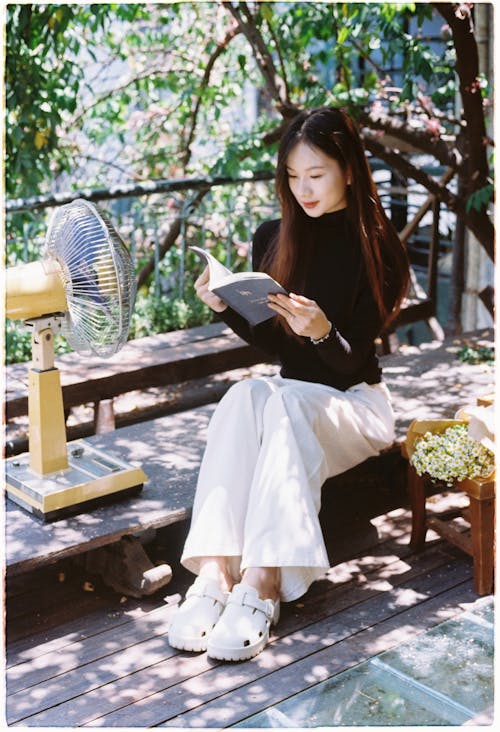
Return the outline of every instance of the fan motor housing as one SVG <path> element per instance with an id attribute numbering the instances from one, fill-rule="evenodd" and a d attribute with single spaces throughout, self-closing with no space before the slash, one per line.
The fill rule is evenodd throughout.
<path id="1" fill-rule="evenodd" d="M 67 304 L 65 290 L 60 269 L 56 261 L 41 260 L 34 262 L 17 265 L 6 270 L 6 295 L 5 314 L 9 319 L 24 320 L 67 310 Z"/>

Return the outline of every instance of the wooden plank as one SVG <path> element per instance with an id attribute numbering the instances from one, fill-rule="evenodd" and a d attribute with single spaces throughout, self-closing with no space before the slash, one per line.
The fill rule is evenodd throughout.
<path id="1" fill-rule="evenodd" d="M 472 543 L 470 533 L 465 533 L 462 527 L 459 529 L 450 522 L 442 521 L 441 519 L 433 517 L 427 520 L 428 527 L 432 529 L 449 542 L 459 547 L 462 551 L 472 555 Z"/>
<path id="2" fill-rule="evenodd" d="M 62 648 L 66 644 L 98 633 L 101 626 L 106 629 L 115 623 L 125 622 L 120 618 L 131 618 L 144 613 L 162 603 L 158 598 L 142 598 L 139 602 L 129 598 L 126 605 L 111 601 L 112 605 L 109 613 L 93 613 L 92 600 L 98 593 L 81 593 L 76 598 L 76 608 L 66 591 L 68 583 L 52 586 L 59 566 L 71 573 L 75 570 L 67 559 L 56 566 L 45 567 L 7 580 L 7 618 L 8 666 L 13 665 L 44 654 L 44 648 Z M 377 570 L 391 562 L 396 563 L 412 553 L 408 543 L 411 521 L 407 511 L 395 510 L 356 527 L 344 525 L 343 532 L 336 528 L 329 532 L 327 523 L 326 530 L 327 545 L 334 548 L 329 552 L 332 568 L 325 576 L 325 581 L 314 583 L 308 593 L 309 598 L 324 593 L 324 586 L 329 587 L 329 580 L 337 586 L 353 579 L 362 583 L 369 572 Z M 172 562 L 174 555 L 180 557 L 181 546 L 187 527 L 181 530 L 170 527 L 164 530 L 165 538 L 158 537 L 160 542 L 165 541 L 169 547 L 168 559 Z M 191 577 L 175 565 L 174 578 L 168 588 L 169 601 L 175 602 L 175 592 L 184 592 Z M 447 495 L 435 497 L 434 503 L 436 510 L 444 510 L 457 500 L 457 494 L 453 492 Z M 56 604 L 58 610 L 47 615 L 47 608 L 38 601 L 45 591 Z M 66 613 L 67 617 L 78 616 L 77 621 L 64 620 L 68 641 L 59 636 L 58 626 L 63 620 Z M 15 615 L 15 604 L 20 596 L 25 609 L 25 616 L 20 619 Z M 19 587 L 11 597 L 10 590 L 13 583 L 24 588 L 24 593 L 19 594 Z M 40 625 L 44 636 L 40 639 L 35 632 Z M 441 557 L 447 549 L 440 545 L 439 550 Z M 173 546 L 174 541 L 181 542 L 177 548 Z M 335 534 L 329 542 L 329 533 Z M 433 533 L 429 532 L 431 540 Z"/>
<path id="3" fill-rule="evenodd" d="M 249 346 L 235 336 L 229 336 L 168 349 L 160 360 L 149 363 L 147 358 L 142 358 L 135 368 L 131 363 L 122 364 L 122 369 L 127 369 L 118 374 L 110 374 L 101 369 L 95 379 L 88 376 L 78 384 L 63 386 L 63 395 L 65 407 L 113 397 L 128 391 L 172 384 L 214 373 L 257 363 L 263 360 L 262 352 Z"/>
<path id="4" fill-rule="evenodd" d="M 76 359 L 73 353 L 59 359 L 64 397 L 66 407 L 113 397 L 128 391 L 175 383 L 234 368 L 246 366 L 269 360 L 265 354 L 247 345 L 222 323 L 130 341 L 118 354 L 109 359 Z M 384 378 L 392 393 L 399 425 L 398 437 L 402 436 L 412 418 L 436 418 L 449 416 L 465 404 L 475 403 L 478 396 L 492 390 L 494 383 L 494 370 L 483 365 L 464 364 L 456 359 L 456 353 L 466 343 L 493 346 L 493 333 L 490 328 L 447 339 L 443 342 L 436 341 L 417 347 L 401 346 L 400 351 L 381 357 L 380 362 L 384 370 Z M 7 366 L 7 418 L 27 414 L 27 364 Z M 25 383 L 19 390 L 20 380 Z"/>
<path id="5" fill-rule="evenodd" d="M 463 604 L 473 600 L 473 593 L 468 586 L 461 584 L 436 597 L 412 607 L 397 616 L 383 620 L 373 627 L 369 627 L 338 642 L 294 663 L 285 665 L 256 682 L 252 681 L 233 691 L 222 695 L 210 702 L 198 706 L 175 717 L 169 717 L 155 724 L 183 728 L 214 727 L 219 728 L 245 721 L 251 715 L 261 711 L 359 664 L 380 653 L 412 640 L 418 634 L 454 617 L 461 612 Z M 202 697 L 202 679 L 195 679 L 190 688 L 192 699 L 197 694 Z M 99 719 L 88 726 L 101 726 L 103 720 Z M 135 716 L 133 705 L 128 711 L 130 719 Z"/>
<path id="6" fill-rule="evenodd" d="M 136 366 L 141 354 L 145 353 L 152 354 L 165 351 L 167 349 L 229 334 L 231 330 L 222 322 L 212 324 L 183 330 L 178 330 L 128 341 L 118 353 L 106 359 L 88 355 L 84 359 L 76 358 L 73 352 L 56 357 L 55 363 L 61 372 L 61 380 L 63 385 L 77 383 L 86 379 L 88 375 L 105 368 L 120 373 L 123 369 L 123 364 L 129 361 Z M 28 371 L 31 361 L 12 364 L 4 367 L 4 373 L 6 389 L 6 400 L 13 416 L 18 407 L 16 407 L 17 400 L 26 398 L 26 394 L 28 383 Z M 27 413 L 22 410 L 21 414 Z"/>
<path id="7" fill-rule="evenodd" d="M 61 673 L 99 659 L 110 652 L 110 643 L 117 645 L 113 653 L 134 643 L 138 633 L 143 634 L 142 627 L 149 627 L 152 617 L 155 631 L 151 636 L 157 635 L 163 620 L 168 620 L 180 596 L 170 597 L 170 606 L 161 605 L 140 618 L 120 619 L 118 633 L 114 623 L 111 628 L 105 627 L 75 638 L 71 634 L 69 642 L 57 644 L 56 648 L 44 641 L 42 648 L 47 645 L 47 651 L 18 658 L 18 663 L 9 655 L 7 678 L 10 693 L 52 678 L 56 667 Z M 331 591 L 335 587 L 335 607 L 337 611 L 354 602 L 357 594 L 364 599 L 380 591 L 380 580 L 388 581 L 390 577 L 400 582 L 449 562 L 449 558 L 440 552 L 432 551 L 419 557 L 411 566 L 384 551 L 364 563 L 362 573 L 357 566 L 360 561 L 354 559 L 331 571 L 331 580 L 326 579 L 313 585 L 316 591 L 310 591 L 301 603 L 300 620 L 310 622 L 312 617 L 320 618 L 331 607 Z M 370 579 L 376 576 L 376 589 L 370 587 Z M 65 667 L 61 669 L 62 659 L 66 653 L 68 661 Z M 356 588 L 363 581 L 363 588 Z M 117 636 L 116 642 L 112 636 Z"/>
<path id="8" fill-rule="evenodd" d="M 167 640 L 160 638 L 148 646 L 149 656 L 143 652 L 140 646 L 134 648 L 134 653 L 126 658 L 118 653 L 114 661 L 108 656 L 104 663 L 89 663 L 65 674 L 63 685 L 58 677 L 39 682 L 33 689 L 33 700 L 26 690 L 9 697 L 9 714 L 12 720 L 29 719 L 29 724 L 53 725 L 64 719 L 67 724 L 84 724 L 97 716 L 111 712 L 121 705 L 140 700 L 146 694 L 154 694 L 153 709 L 163 691 L 202 672 L 209 671 L 218 665 L 206 657 L 175 653 L 168 645 Z M 399 591 L 385 582 L 380 589 L 374 576 L 375 597 L 366 598 L 364 594 L 371 587 L 359 588 L 358 601 L 355 605 L 348 601 L 348 607 L 338 611 L 334 595 L 330 597 L 328 616 L 318 621 L 304 613 L 291 612 L 277 627 L 273 642 L 262 656 L 262 661 L 233 667 L 223 664 L 222 677 L 232 690 L 235 671 L 237 686 L 262 672 L 262 668 L 279 667 L 290 645 L 291 637 L 294 658 L 299 658 L 323 647 L 325 638 L 332 642 L 338 627 L 343 629 L 338 639 L 402 610 L 396 600 Z M 421 600 L 424 595 L 443 590 L 470 575 L 470 566 L 455 562 L 453 567 L 447 565 L 430 574 L 427 568 L 410 580 L 404 572 L 405 601 L 410 605 Z M 148 724 L 143 714 L 137 717 L 133 712 L 134 725 Z M 206 678 L 207 688 L 221 692 L 220 681 L 213 687 L 211 679 Z M 183 707 L 184 700 L 176 697 L 175 701 Z M 54 657 L 55 668 L 57 672 L 57 657 Z M 244 670 L 242 680 L 239 673 L 240 669 Z M 304 634 L 309 638 L 307 642 L 303 642 Z M 283 639 L 283 646 L 275 639 Z"/>
<path id="9" fill-rule="evenodd" d="M 27 662 L 10 667 L 7 671 L 7 686 L 9 695 L 36 686 L 45 681 L 77 669 L 113 655 L 116 659 L 121 651 L 131 652 L 132 646 L 141 645 L 141 654 L 147 655 L 148 661 L 153 658 L 148 651 L 148 643 L 151 647 L 154 655 L 156 643 L 149 643 L 166 634 L 174 608 L 164 605 L 135 620 L 129 620 L 120 624 L 119 630 L 114 626 L 94 635 L 67 645 L 63 648 L 59 647 L 56 652 L 49 653 Z"/>
<path id="10" fill-rule="evenodd" d="M 324 579 L 313 584 L 307 595 L 314 607 L 319 607 L 319 595 L 323 596 L 335 588 L 336 593 L 340 592 L 340 586 L 345 584 L 347 593 L 352 589 L 351 580 L 360 583 L 365 581 L 368 575 L 384 571 L 388 576 L 402 572 L 400 562 L 408 556 L 411 550 L 407 543 L 402 543 L 396 539 L 396 545 L 392 545 L 392 537 L 383 543 L 372 546 L 370 553 L 352 557 L 341 565 L 335 566 L 325 575 Z M 50 636 L 43 629 L 43 638 L 37 640 L 36 634 L 31 640 L 28 647 L 31 653 L 26 655 L 27 647 L 25 643 L 9 644 L 9 665 L 14 665 L 16 654 L 21 654 L 20 663 L 42 654 L 40 650 L 48 642 L 50 647 L 51 640 L 56 637 L 54 633 Z M 191 574 L 174 571 L 174 580 L 168 588 L 168 602 L 175 604 L 193 579 Z M 419 568 L 422 563 L 430 562 L 431 566 L 448 561 L 449 557 L 444 554 L 440 547 L 435 558 L 435 550 L 431 545 L 429 557 L 424 553 L 415 560 L 414 566 Z M 78 627 L 78 639 L 97 634 L 100 630 L 93 628 L 97 620 L 92 621 L 89 629 L 85 632 L 85 625 L 89 623 L 83 617 Z M 160 601 L 152 598 L 148 601 L 152 608 L 156 607 Z M 8 602 L 7 607 L 8 625 L 11 621 Z M 147 598 L 140 601 L 141 607 L 147 603 Z M 125 614 L 134 616 L 134 609 Z M 121 605 L 118 616 L 124 613 Z M 109 623 L 105 622 L 103 628 L 107 629 Z M 406 569 L 412 570 L 406 564 Z M 357 547 L 354 543 L 353 550 Z"/>
<path id="11" fill-rule="evenodd" d="M 84 623 L 83 618 L 87 615 L 99 610 L 103 612 L 108 609 L 111 601 L 111 590 L 105 587 L 93 578 L 94 591 L 85 591 L 83 587 L 84 581 L 82 577 L 81 584 L 71 583 L 69 588 L 62 588 L 51 584 L 52 593 L 46 590 L 40 590 L 38 594 L 34 591 L 31 597 L 26 595 L 24 609 L 20 603 L 15 604 L 9 600 L 7 606 L 6 639 L 8 644 L 30 637 L 39 630 L 43 630 L 45 637 L 54 628 L 70 621 L 77 616 L 82 627 Z M 23 577 L 31 577 L 25 573 Z"/>
<path id="12" fill-rule="evenodd" d="M 35 571 L 8 579 L 7 627 L 8 647 L 8 666 L 25 661 L 42 654 L 45 646 L 62 648 L 66 643 L 57 636 L 57 629 L 50 627 L 61 620 L 61 610 L 50 615 L 50 620 L 37 602 L 39 597 L 51 587 L 59 566 L 64 567 L 66 563 L 62 562 L 57 566 L 44 567 Z M 377 519 L 375 531 L 367 532 L 364 526 L 349 534 L 349 560 L 331 570 L 331 579 L 337 584 L 355 577 L 359 580 L 382 565 L 408 555 L 410 547 L 398 538 L 409 534 L 410 518 L 400 515 L 398 511 Z M 94 613 L 94 619 L 82 616 L 78 621 L 65 625 L 71 641 L 84 638 L 88 634 L 97 634 L 100 621 L 106 629 L 110 624 L 109 617 L 133 616 L 136 610 L 136 602 L 130 598 L 125 606 L 121 604 L 111 612 L 102 616 Z M 187 526 L 180 532 L 170 527 L 164 530 L 164 538 L 158 537 L 158 541 L 167 543 L 169 547 L 168 559 L 172 564 L 173 556 L 179 557 Z M 57 605 L 69 612 L 80 613 L 88 608 L 77 598 L 78 608 L 72 608 L 70 599 L 65 591 L 66 583 L 56 587 L 48 593 Z M 22 596 L 27 616 L 20 621 L 12 611 L 12 602 L 17 603 L 18 593 L 9 599 L 9 587 L 14 583 L 24 586 L 25 592 Z M 178 592 L 184 593 L 191 576 L 175 565 L 173 579 L 168 588 L 168 595 Z M 148 603 L 153 607 L 159 600 L 142 598 L 136 611 L 146 612 Z M 40 622 L 39 615 L 44 612 L 43 639 L 37 638 L 36 629 Z M 321 592 L 321 583 L 315 583 L 308 594 Z M 178 548 L 171 543 L 177 540 L 172 534 L 178 534 Z M 335 543 L 342 541 L 336 530 Z M 88 593 L 82 593 L 84 601 L 89 599 Z M 363 552 L 363 556 L 355 558 L 357 552 Z M 32 638 L 23 638 L 31 631 Z M 69 573 L 72 565 L 67 561 Z M 30 591 L 35 587 L 35 595 Z M 334 553 L 331 562 L 335 563 Z"/>
<path id="13" fill-rule="evenodd" d="M 7 640 L 6 661 L 6 668 L 30 662 L 40 657 L 113 628 L 117 628 L 124 624 L 147 615 L 157 604 L 146 598 L 135 600 L 130 598 L 125 605 L 107 602 L 105 607 L 88 613 L 83 612 L 75 613 L 71 620 L 39 629 L 33 627 L 30 635 L 13 641 Z M 9 617 L 7 602 L 7 626 L 11 625 Z M 11 622 L 14 627 L 17 623 Z M 164 603 L 160 601 L 162 608 Z"/>
<path id="14" fill-rule="evenodd" d="M 34 687 L 34 700 L 26 691 L 7 697 L 10 721 L 22 721 L 30 726 L 74 725 L 115 726 L 154 726 L 240 687 L 263 678 L 272 672 L 315 654 L 369 628 L 373 628 L 392 617 L 399 616 L 398 628 L 404 622 L 400 616 L 427 598 L 439 595 L 469 579 L 471 569 L 457 562 L 453 567 L 442 568 L 396 587 L 385 588 L 374 597 L 338 612 L 332 611 L 329 616 L 292 632 L 285 622 L 279 624 L 270 644 L 259 657 L 248 663 L 233 665 L 215 663 L 205 655 L 179 654 L 172 655 L 165 638 L 162 649 L 159 642 L 152 659 L 154 665 L 134 671 L 144 658 L 138 652 L 130 659 L 117 658 L 117 670 L 121 677 L 116 681 L 110 682 L 110 660 L 100 669 L 88 665 L 71 675 L 67 674 L 63 685 L 55 679 L 48 683 L 52 695 L 43 697 L 46 691 L 43 683 Z M 93 684 L 94 689 L 82 696 L 82 685 Z M 61 691 L 66 693 L 66 702 L 61 699 Z M 288 616 L 288 624 L 293 624 L 293 617 Z M 404 604 L 398 600 L 404 592 Z M 470 594 L 462 589 L 461 596 Z M 441 609 L 447 604 L 440 601 Z M 162 652 L 164 660 L 158 660 Z"/>
<path id="15" fill-rule="evenodd" d="M 416 322 L 429 319 L 436 316 L 436 302 L 430 298 L 421 299 L 416 297 L 406 302 L 398 315 L 395 322 L 391 325 L 391 329 L 396 328 Z"/>
<path id="16" fill-rule="evenodd" d="M 47 585 L 52 588 L 52 592 L 44 592 L 41 587 L 39 591 L 35 586 L 30 594 L 28 591 L 25 595 L 9 599 L 9 622 L 19 624 L 25 616 L 28 618 L 27 622 L 31 624 L 33 629 L 32 612 L 31 604 L 36 607 L 36 612 L 40 615 L 48 614 L 54 609 L 57 599 L 59 587 L 57 587 L 57 579 L 47 578 Z M 84 606 L 86 597 L 81 597 L 82 593 L 81 588 L 81 582 L 70 579 L 67 583 L 68 586 L 64 589 L 64 598 L 66 602 L 70 603 L 79 596 Z"/>
<path id="17" fill-rule="evenodd" d="M 129 341 L 121 348 L 119 352 L 107 358 L 89 355 L 85 357 L 85 363 L 76 358 L 73 352 L 57 356 L 55 360 L 57 367 L 63 371 L 68 384 L 75 380 L 79 380 L 89 371 L 99 370 L 104 367 L 115 368 L 119 369 L 122 362 L 129 360 L 135 364 L 142 353 L 153 353 L 162 352 L 166 349 L 219 337 L 232 333 L 231 329 L 221 322 L 203 326 L 157 334 Z M 7 387 L 12 380 L 19 379 L 27 386 L 26 369 L 30 366 L 30 361 L 5 366 L 5 372 Z"/>
<path id="18" fill-rule="evenodd" d="M 274 364 L 258 364 L 220 372 L 178 383 L 128 392 L 129 398 L 121 394 L 114 398 L 113 409 L 116 428 L 142 423 L 164 416 L 218 402 L 230 387 L 242 379 L 257 375 L 274 375 L 279 368 Z M 29 446 L 27 430 L 28 426 L 26 419 L 24 434 L 19 428 L 18 424 L 7 424 L 5 451 L 6 458 L 29 450 Z M 94 418 L 85 421 L 80 419 L 75 423 L 67 422 L 66 427 L 67 441 L 86 438 L 96 433 Z M 9 439 L 9 431 L 17 435 Z"/>
<path id="19" fill-rule="evenodd" d="M 325 580 L 314 584 L 301 606 L 308 609 L 302 613 L 308 618 L 311 612 L 323 612 L 325 607 L 328 608 L 331 600 L 330 593 L 335 582 L 337 608 L 341 607 L 348 597 L 350 602 L 353 589 L 352 580 L 356 583 L 367 581 L 370 575 L 401 578 L 406 571 L 413 573 L 427 571 L 450 560 L 443 553 L 433 551 L 428 554 L 424 554 L 410 567 L 385 549 L 381 549 L 370 556 L 351 560 L 338 567 L 332 569 L 330 574 L 325 575 Z M 116 631 L 116 626 L 120 626 L 119 634 L 128 638 L 136 625 L 141 625 L 144 616 L 134 617 L 134 613 L 127 613 L 126 617 L 121 613 L 112 613 L 118 617 L 115 623 L 102 622 L 102 617 L 96 616 L 92 623 L 82 618 L 77 629 L 65 626 L 63 637 L 55 636 L 49 639 L 44 631 L 42 640 L 37 640 L 37 636 L 33 636 L 28 647 L 21 644 L 8 645 L 8 659 L 7 668 L 21 665 L 22 669 L 15 670 L 16 674 L 30 675 L 33 668 L 46 669 L 46 676 L 41 670 L 36 683 L 52 676 L 54 660 L 50 654 L 54 651 L 66 650 L 70 646 L 74 662 L 78 665 L 82 662 L 77 652 L 78 647 L 85 641 L 85 654 L 92 645 L 92 640 L 87 645 L 88 638 L 96 638 L 97 653 L 101 652 L 101 637 Z M 168 596 L 169 604 L 175 606 L 180 598 L 180 593 Z M 171 611 L 160 601 L 159 611 L 169 616 Z M 146 618 L 156 614 L 158 608 L 149 611 Z M 371 592 L 366 585 L 363 589 L 364 597 Z M 8 624 L 12 621 L 7 612 Z M 401 553 L 407 553 L 407 547 Z M 33 660 L 35 666 L 30 665 Z"/>
<path id="20" fill-rule="evenodd" d="M 71 361 L 60 359 L 55 363 L 60 369 L 64 404 L 65 408 L 109 398 L 134 390 L 167 385 L 235 368 L 251 365 L 266 360 L 266 356 L 258 349 L 247 344 L 226 327 L 219 336 L 198 336 L 174 345 L 169 343 L 161 347 L 148 347 L 142 340 L 130 342 L 126 352 L 121 351 L 108 359 L 84 358 L 72 356 Z M 7 420 L 27 413 L 27 386 L 21 391 L 14 391 L 7 380 L 6 409 Z M 25 381 L 29 375 L 26 370 Z"/>
<path id="21" fill-rule="evenodd" d="M 349 546 L 349 552 L 341 550 L 346 556 L 336 562 L 332 553 L 332 568 L 325 576 L 325 581 L 314 583 L 308 593 L 308 598 L 324 594 L 324 586 L 331 590 L 330 581 L 336 586 L 354 579 L 359 582 L 364 580 L 368 573 L 377 571 L 389 564 L 397 563 L 412 552 L 405 537 L 409 537 L 410 519 L 408 513 L 397 510 L 371 520 L 375 531 L 367 532 L 365 525 L 353 531 L 344 530 Z M 36 623 L 31 617 L 40 611 L 34 599 L 29 594 L 32 583 L 41 594 L 44 588 L 39 583 L 48 585 L 48 580 L 57 570 L 53 566 L 10 578 L 8 583 L 24 581 L 27 595 L 26 608 L 31 615 L 27 615 L 26 624 L 31 624 L 32 638 L 12 642 L 12 637 L 19 633 L 17 617 L 12 617 L 11 606 L 12 599 L 7 598 L 8 666 L 42 655 L 46 644 L 52 649 L 52 643 L 57 641 L 56 648 L 62 648 L 66 643 L 57 636 L 57 629 L 50 629 L 46 618 L 41 640 L 36 634 Z M 178 561 L 187 526 L 180 533 L 177 529 L 179 546 L 174 546 L 173 527 L 166 527 L 163 540 L 160 534 L 157 541 L 165 541 L 169 547 L 169 559 L 174 569 L 174 577 L 168 588 L 168 602 L 177 602 L 176 592 L 183 594 L 193 577 L 172 560 Z M 99 633 L 100 623 L 106 630 L 109 626 L 108 615 L 94 614 L 93 618 L 82 617 L 75 623 L 65 624 L 71 642 Z M 148 605 L 155 607 L 159 600 L 142 598 L 138 603 L 131 598 L 125 606 L 113 607 L 110 617 L 135 617 L 137 612 L 146 612 Z M 69 608 L 71 604 L 63 585 L 56 598 L 56 603 Z M 334 543 L 344 543 L 336 530 Z M 443 562 L 442 548 L 439 554 Z M 13 599 L 15 604 L 17 600 L 16 594 Z M 72 635 L 77 630 L 76 638 Z"/>
<path id="22" fill-rule="evenodd" d="M 115 712 L 87 720 L 87 726 L 120 726 L 133 719 L 135 725 L 159 726 L 168 723 L 174 726 L 190 726 L 186 712 L 201 708 L 209 702 L 221 698 L 222 712 L 226 720 L 230 714 L 225 702 L 229 692 L 236 692 L 243 704 L 243 708 L 236 716 L 237 720 L 247 717 L 249 711 L 258 711 L 269 703 L 269 691 L 274 697 L 271 702 L 278 701 L 294 687 L 298 691 L 362 661 L 380 651 L 404 641 L 420 630 L 424 630 L 457 612 L 457 603 L 472 599 L 472 590 L 460 583 L 458 589 L 445 588 L 436 601 L 424 610 L 419 607 L 420 599 L 411 600 L 409 596 L 414 591 L 410 590 L 404 595 L 409 600 L 398 613 L 385 615 L 372 603 L 365 611 L 373 622 L 362 622 L 363 607 L 349 609 L 347 618 L 339 614 L 330 622 L 323 622 L 286 638 L 286 644 L 270 646 L 256 659 L 247 664 L 239 664 L 229 672 L 227 666 L 218 665 L 175 685 L 170 693 L 165 689 L 141 699 L 135 704 L 128 704 Z M 202 715 L 207 726 L 215 726 L 216 722 L 209 709 L 207 715 Z M 353 643 L 358 652 L 355 657 L 343 655 L 345 647 L 349 651 Z M 278 648 L 281 652 L 280 662 L 276 662 L 273 652 L 278 656 Z M 272 675 L 273 671 L 280 671 L 280 681 Z M 450 600 L 446 595 L 446 589 L 452 589 Z M 419 621 L 412 617 L 412 607 Z M 263 695 L 258 694 L 257 689 L 263 689 Z M 253 693 L 248 700 L 249 687 Z M 393 607 L 398 601 L 392 597 Z M 293 687 L 289 682 L 294 679 Z"/>

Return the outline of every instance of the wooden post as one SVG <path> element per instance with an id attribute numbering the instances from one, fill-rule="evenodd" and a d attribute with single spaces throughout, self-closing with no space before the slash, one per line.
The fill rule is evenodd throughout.
<path id="1" fill-rule="evenodd" d="M 111 398 L 94 402 L 94 426 L 95 434 L 100 434 L 110 432 L 115 429 L 115 419 L 113 403 L 113 399 Z"/>

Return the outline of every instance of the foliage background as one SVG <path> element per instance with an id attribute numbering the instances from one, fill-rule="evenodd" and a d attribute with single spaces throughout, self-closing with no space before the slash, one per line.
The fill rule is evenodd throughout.
<path id="1" fill-rule="evenodd" d="M 24 199 L 70 191 L 94 191 L 168 179 L 236 177 L 272 171 L 277 143 L 287 121 L 304 107 L 326 104 L 343 105 L 358 119 L 369 153 L 391 167 L 403 181 L 412 179 L 439 198 L 476 236 L 489 257 L 493 257 L 493 232 L 490 209 L 493 192 L 491 142 L 487 134 L 490 91 L 488 80 L 479 70 L 474 4 L 433 3 L 217 2 L 67 4 L 9 4 L 6 9 L 5 104 L 5 188 L 8 199 Z M 167 288 L 167 297 L 157 299 L 150 226 L 134 246 L 140 291 L 131 335 L 189 325 L 211 317 L 192 297 L 192 273 L 182 285 L 182 298 Z M 213 207 L 233 205 L 233 193 L 207 186 L 166 196 L 153 195 L 137 199 L 139 208 L 155 208 L 155 224 L 166 273 L 178 264 L 182 211 L 189 205 L 193 211 L 205 204 Z M 7 264 L 38 256 L 50 209 L 20 207 L 7 216 Z M 273 198 L 272 186 L 263 184 L 239 195 L 247 209 L 256 210 Z M 8 329 L 7 350 L 11 360 L 25 357 L 25 337 L 17 325 Z M 227 237 L 218 221 L 207 235 L 217 254 L 223 258 Z M 429 159 L 435 168 L 454 170 L 454 183 L 443 184 L 429 170 Z M 441 22 L 439 45 L 428 35 L 430 21 Z M 244 233 L 234 234 L 236 248 L 244 248 Z M 235 266 L 245 266 L 244 251 Z M 120 207 L 112 206 L 112 213 L 118 218 Z"/>

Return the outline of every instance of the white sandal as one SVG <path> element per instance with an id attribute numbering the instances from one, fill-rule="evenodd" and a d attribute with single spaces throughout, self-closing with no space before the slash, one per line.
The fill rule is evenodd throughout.
<path id="1" fill-rule="evenodd" d="M 212 658 L 220 660 L 239 661 L 250 659 L 262 651 L 269 639 L 270 626 L 275 624 L 279 621 L 280 604 L 279 600 L 273 601 L 269 599 L 261 600 L 256 589 L 243 583 L 235 585 L 227 601 L 226 607 L 215 627 L 209 636 L 207 648 L 207 654 Z"/>
<path id="2" fill-rule="evenodd" d="M 216 580 L 198 576 L 193 584 L 186 593 L 185 600 L 178 609 L 170 625 L 168 633 L 169 644 L 174 648 L 181 650 L 199 652 L 206 650 L 209 635 L 219 619 L 224 609 L 229 593 L 221 590 Z"/>

